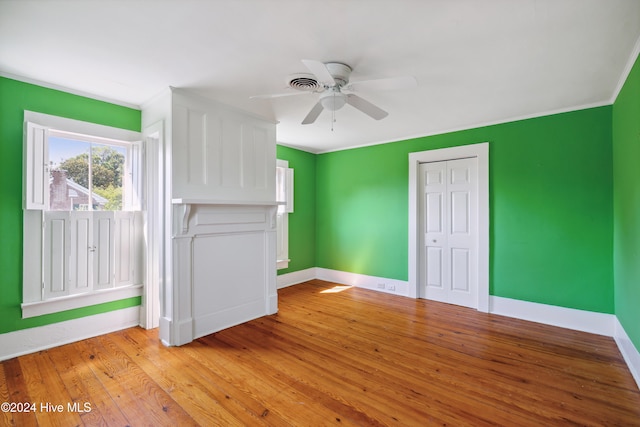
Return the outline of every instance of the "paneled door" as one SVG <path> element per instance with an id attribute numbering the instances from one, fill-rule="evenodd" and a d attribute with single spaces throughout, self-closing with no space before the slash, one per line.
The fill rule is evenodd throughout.
<path id="1" fill-rule="evenodd" d="M 477 308 L 478 276 L 478 238 L 477 211 L 478 207 L 477 158 L 468 158 L 437 162 L 419 164 L 420 211 L 420 297 L 470 307 Z"/>

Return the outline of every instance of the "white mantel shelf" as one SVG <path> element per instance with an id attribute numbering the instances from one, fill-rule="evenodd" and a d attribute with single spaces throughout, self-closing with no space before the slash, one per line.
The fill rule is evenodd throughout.
<path id="1" fill-rule="evenodd" d="M 204 208 L 231 208 L 235 206 L 239 209 L 244 208 L 256 209 L 257 208 L 273 210 L 272 215 L 271 222 L 275 227 L 275 207 L 286 204 L 286 202 L 251 200 L 220 200 L 210 199 L 188 198 L 173 198 L 172 203 L 176 210 L 174 214 L 177 220 L 177 231 L 184 235 L 188 233 L 189 224 L 189 220 L 193 211 Z"/>

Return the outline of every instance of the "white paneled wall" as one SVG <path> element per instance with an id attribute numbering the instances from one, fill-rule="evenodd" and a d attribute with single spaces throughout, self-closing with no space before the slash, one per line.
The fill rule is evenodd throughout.
<path id="1" fill-rule="evenodd" d="M 275 175 L 276 155 L 275 124 L 184 90 L 172 89 L 142 108 L 143 129 L 162 127 L 165 131 L 159 157 L 166 159 L 162 166 L 167 181 L 156 185 L 166 197 L 164 207 L 148 214 L 164 218 L 165 226 L 152 230 L 164 248 L 162 262 L 163 277 L 160 281 L 160 337 L 166 345 L 182 345 L 198 337 L 277 311 L 276 274 L 276 226 Z"/>
<path id="2" fill-rule="evenodd" d="M 174 90 L 172 108 L 172 177 L 172 198 L 230 201 L 273 202 L 275 198 L 275 126 L 271 123 L 221 105 L 213 101 L 190 94 Z"/>

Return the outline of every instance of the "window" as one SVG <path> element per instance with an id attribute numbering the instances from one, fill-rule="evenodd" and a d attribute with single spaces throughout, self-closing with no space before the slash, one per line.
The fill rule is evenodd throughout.
<path id="1" fill-rule="evenodd" d="M 49 211 L 74 211 L 78 210 L 89 211 L 101 210 L 118 211 L 123 210 L 122 197 L 124 164 L 127 157 L 127 150 L 125 146 L 112 144 L 91 142 L 77 135 L 66 135 L 59 132 L 49 131 L 48 142 L 49 174 Z"/>
<path id="2" fill-rule="evenodd" d="M 139 133 L 31 112 L 25 112 L 24 173 L 24 216 L 23 317 L 29 317 L 141 295 L 144 247 L 141 190 L 142 147 Z"/>
<path id="3" fill-rule="evenodd" d="M 287 268 L 290 260 L 288 250 L 288 214 L 293 212 L 293 169 L 288 167 L 288 162 L 283 160 L 277 160 L 276 175 L 276 201 L 279 203 L 277 211 L 276 224 L 277 222 L 277 269 Z"/>

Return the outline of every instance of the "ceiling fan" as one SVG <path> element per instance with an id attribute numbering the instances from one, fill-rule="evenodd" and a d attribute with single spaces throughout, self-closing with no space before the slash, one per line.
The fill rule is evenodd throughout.
<path id="1" fill-rule="evenodd" d="M 292 76 L 287 83 L 289 87 L 298 91 L 278 94 L 253 96 L 252 99 L 267 99 L 300 94 L 319 93 L 319 100 L 303 120 L 302 125 L 314 123 L 324 109 L 334 112 L 340 109 L 347 103 L 376 120 L 380 120 L 386 117 L 388 113 L 370 102 L 352 92 L 375 90 L 390 90 L 411 88 L 418 86 L 415 77 L 407 76 L 352 82 L 348 81 L 353 68 L 343 63 L 335 62 L 324 63 L 316 60 L 302 60 L 303 64 L 311 71 L 312 75 L 302 74 Z"/>

